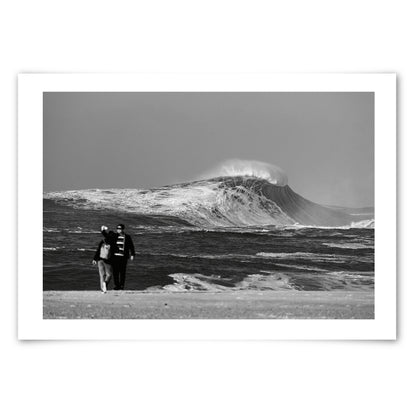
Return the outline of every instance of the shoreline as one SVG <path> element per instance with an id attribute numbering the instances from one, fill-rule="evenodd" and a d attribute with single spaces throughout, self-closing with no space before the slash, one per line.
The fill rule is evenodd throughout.
<path id="1" fill-rule="evenodd" d="M 181 292 L 146 291 L 109 291 L 104 294 L 99 291 L 43 291 L 43 319 L 374 319 L 374 291 L 259 291 L 241 290 L 217 292 L 199 292 L 195 291 Z"/>

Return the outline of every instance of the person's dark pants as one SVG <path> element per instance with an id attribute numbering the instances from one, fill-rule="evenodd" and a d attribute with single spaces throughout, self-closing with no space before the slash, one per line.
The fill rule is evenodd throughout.
<path id="1" fill-rule="evenodd" d="M 126 274 L 126 270 L 128 258 L 123 256 L 114 256 L 113 259 L 113 271 L 114 285 L 115 285 L 114 289 L 124 289 Z"/>

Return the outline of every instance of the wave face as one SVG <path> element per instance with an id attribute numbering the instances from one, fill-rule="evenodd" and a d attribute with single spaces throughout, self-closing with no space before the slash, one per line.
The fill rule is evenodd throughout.
<path id="1" fill-rule="evenodd" d="M 277 185 L 265 179 L 255 177 L 251 176 L 225 176 L 147 190 L 127 189 L 110 189 L 104 190 L 94 189 L 46 193 L 44 197 L 61 204 L 79 208 L 116 211 L 156 217 L 161 216 L 174 218 L 202 228 L 262 226 L 285 227 L 311 226 L 316 227 L 334 227 L 373 228 L 375 223 L 368 214 L 350 214 L 347 209 L 325 207 L 310 201 L 297 194 L 287 185 Z"/>

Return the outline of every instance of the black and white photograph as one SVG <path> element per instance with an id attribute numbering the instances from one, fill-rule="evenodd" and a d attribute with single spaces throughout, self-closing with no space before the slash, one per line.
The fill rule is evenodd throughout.
<path id="1" fill-rule="evenodd" d="M 374 339 L 395 337 L 395 200 L 385 196 L 394 191 L 394 161 L 395 74 L 317 75 L 210 75 L 177 75 L 22 74 L 19 78 L 20 188 L 21 211 L 19 232 L 23 243 L 28 228 L 33 242 L 38 242 L 43 250 L 27 252 L 20 263 L 19 296 L 19 337 L 81 339 L 142 339 L 172 337 L 176 339 L 317 339 Z"/>
<path id="2" fill-rule="evenodd" d="M 343 319 L 374 319 L 374 288 L 377 284 L 374 269 L 374 92 L 45 92 L 43 96 L 43 319 Z"/>
<path id="3" fill-rule="evenodd" d="M 412 375 L 416 370 L 414 235 L 416 123 L 414 117 L 416 83 L 415 26 L 410 1 L 209 1 L 77 1 L 66 2 L 14 0 L 2 6 L 2 122 L 3 216 L 2 344 L 1 414 L 81 415 L 206 416 L 293 416 L 414 415 Z"/>

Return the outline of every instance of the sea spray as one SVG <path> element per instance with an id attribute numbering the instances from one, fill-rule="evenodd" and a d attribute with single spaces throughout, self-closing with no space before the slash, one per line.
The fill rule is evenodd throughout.
<path id="1" fill-rule="evenodd" d="M 284 186 L 288 184 L 288 179 L 286 174 L 282 169 L 277 166 L 263 162 L 251 160 L 229 159 L 218 165 L 214 168 L 200 175 L 198 179 L 208 179 L 218 177 L 234 177 L 245 176 L 255 178 L 263 179 L 275 185 Z"/>

